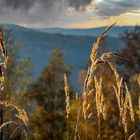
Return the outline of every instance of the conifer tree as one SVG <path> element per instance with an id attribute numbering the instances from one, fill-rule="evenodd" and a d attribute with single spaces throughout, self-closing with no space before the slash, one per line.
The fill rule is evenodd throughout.
<path id="1" fill-rule="evenodd" d="M 64 73 L 68 73 L 66 74 L 69 75 L 71 70 L 71 66 L 65 62 L 61 49 L 57 48 L 58 49 L 55 49 L 48 63 L 47 67 L 44 68 L 42 73 L 40 77 L 36 83 L 32 84 L 28 92 L 28 97 L 29 95 L 31 99 L 34 99 L 36 107 L 35 112 L 30 115 L 32 128 L 33 132 L 33 139 L 38 140 L 42 140 L 46 139 L 51 140 L 63 139 L 63 134 L 66 130 L 65 103 L 64 83 L 64 79 L 63 77 Z"/>

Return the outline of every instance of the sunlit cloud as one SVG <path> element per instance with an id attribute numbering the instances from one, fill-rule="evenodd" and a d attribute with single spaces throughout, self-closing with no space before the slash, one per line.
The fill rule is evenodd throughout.
<path id="1" fill-rule="evenodd" d="M 140 4 L 139 0 L 103 0 L 101 1 L 96 3 L 95 10 L 96 8 L 97 13 L 101 16 L 114 16 L 119 15 L 123 13 L 127 13 L 128 11 L 139 10 L 140 8 Z"/>
<path id="2" fill-rule="evenodd" d="M 108 26 L 116 22 L 116 25 L 121 26 L 134 26 L 139 25 L 140 27 L 140 14 L 136 12 L 138 12 L 139 11 L 135 11 L 136 13 L 129 12 L 124 14 L 122 14 L 118 16 L 112 16 L 104 18 L 100 17 L 97 18 L 93 20 L 90 20 L 82 22 L 78 22 L 67 25 L 68 28 L 90 28 L 97 27 Z"/>

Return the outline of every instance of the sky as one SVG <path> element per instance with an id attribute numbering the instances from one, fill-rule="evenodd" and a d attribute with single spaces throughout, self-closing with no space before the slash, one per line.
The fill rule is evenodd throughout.
<path id="1" fill-rule="evenodd" d="M 38 28 L 58 27 L 69 28 L 89 28 L 96 27 L 107 26 L 115 22 L 120 26 L 129 26 L 140 25 L 140 1 L 138 0 L 0 0 L 0 23 L 7 23 L 16 24 L 27 27 Z"/>

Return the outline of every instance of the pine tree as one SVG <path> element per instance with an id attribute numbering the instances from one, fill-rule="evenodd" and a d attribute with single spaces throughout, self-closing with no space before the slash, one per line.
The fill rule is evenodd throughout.
<path id="1" fill-rule="evenodd" d="M 33 132 L 33 139 L 40 140 L 49 139 L 47 140 L 52 140 L 63 139 L 63 134 L 66 130 L 66 125 L 65 116 L 64 111 L 65 113 L 65 101 L 64 84 L 63 74 L 66 73 L 69 75 L 71 70 L 71 66 L 68 64 L 66 64 L 61 50 L 61 49 L 56 48 L 58 49 L 55 49 L 48 63 L 48 66 L 44 68 L 42 73 L 40 77 L 37 82 L 32 85 L 31 86 L 27 94 L 32 99 L 34 99 L 36 108 L 34 113 L 30 114 L 32 128 Z"/>

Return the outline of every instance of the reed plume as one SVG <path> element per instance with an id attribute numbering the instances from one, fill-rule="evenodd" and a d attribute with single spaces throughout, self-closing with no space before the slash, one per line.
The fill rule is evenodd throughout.
<path id="1" fill-rule="evenodd" d="M 107 110 L 106 105 L 104 99 L 103 91 L 102 82 L 102 78 L 100 78 L 99 82 L 98 82 L 96 77 L 94 77 L 96 93 L 95 95 L 96 101 L 96 106 L 98 121 L 98 137 L 96 137 L 100 140 L 101 134 L 101 115 L 102 115 L 104 120 L 106 120 L 107 116 Z"/>
<path id="2" fill-rule="evenodd" d="M 121 119 L 124 118 L 125 118 L 126 108 L 125 103 L 126 105 L 127 100 L 125 100 L 126 93 L 125 92 L 125 86 L 123 82 L 123 78 L 121 78 L 115 66 L 111 61 L 107 60 L 106 61 L 108 65 L 109 65 L 113 72 L 115 77 L 116 87 L 114 84 L 113 86 L 115 93 L 119 109 L 120 115 L 120 120 L 122 121 L 123 125 L 127 126 L 125 125 L 126 123 L 124 119 L 124 121 Z"/>
<path id="3" fill-rule="evenodd" d="M 1 60 L 0 65 L 0 88 L 2 92 L 4 89 L 4 88 L 5 76 L 4 78 L 5 71 L 7 68 L 8 58 L 6 49 L 4 43 L 3 31 L 1 27 L 0 28 L 0 43 L 1 57 L 0 62 Z"/>
<path id="4" fill-rule="evenodd" d="M 86 121 L 87 115 L 87 113 L 86 115 L 89 106 L 88 101 L 88 96 L 92 89 L 92 85 L 94 80 L 93 81 L 94 77 L 93 79 L 94 75 L 94 72 L 97 68 L 99 64 L 103 63 L 105 61 L 100 60 L 102 59 L 97 59 L 97 55 L 99 47 L 99 46 L 101 43 L 105 38 L 106 37 L 105 34 L 111 27 L 115 25 L 115 23 L 105 29 L 105 31 L 101 33 L 97 39 L 96 43 L 94 43 L 92 49 L 90 57 L 91 62 L 91 66 L 88 69 L 86 77 L 84 84 L 83 95 L 83 110 L 84 118 Z"/>
<path id="5" fill-rule="evenodd" d="M 4 135 L 3 130 L 2 128 L 7 125 L 12 124 L 14 124 L 18 126 L 20 125 L 15 122 L 16 121 L 3 122 L 3 115 L 4 117 L 3 112 L 4 112 L 3 110 L 3 106 L 8 107 L 13 107 L 18 111 L 18 115 L 16 115 L 24 124 L 24 125 L 28 126 L 29 123 L 27 115 L 25 111 L 22 107 L 22 106 L 17 103 L 16 101 L 8 100 L 4 99 L 4 95 L 3 94 L 5 93 L 3 93 L 5 86 L 5 74 L 7 69 L 8 59 L 7 51 L 5 47 L 4 41 L 3 32 L 2 28 L 0 28 L 0 45 L 1 55 L 0 62 L 1 60 L 0 65 L 0 82 L 1 98 L 0 102 L 1 108 L 1 115 L 0 113 L 1 120 L 1 124 L 0 129 L 1 135 L 0 139 L 2 140 Z M 22 127 L 21 131 L 23 129 Z"/>
<path id="6" fill-rule="evenodd" d="M 70 101 L 69 88 L 68 80 L 66 74 L 64 74 L 64 89 L 66 98 L 65 103 L 66 101 L 66 115 L 67 113 L 66 117 L 69 118 L 70 108 Z"/>
<path id="7" fill-rule="evenodd" d="M 99 46 L 105 38 L 106 37 L 105 34 L 111 27 L 115 25 L 116 24 L 112 24 L 112 25 L 106 28 L 104 32 L 101 33 L 97 39 L 96 43 L 94 43 L 92 49 L 90 57 L 91 63 L 91 65 L 87 74 L 89 75 L 87 81 L 86 85 L 88 92 L 89 90 L 91 85 L 93 81 L 94 73 L 94 72 L 96 69 L 98 64 L 102 63 L 103 61 L 101 59 L 97 59 L 97 55 L 99 48 Z"/>
<path id="8" fill-rule="evenodd" d="M 124 104 L 122 104 L 122 113 L 121 118 L 120 118 L 124 127 L 125 132 L 125 136 L 127 134 L 128 130 L 128 126 L 127 117 L 128 113 L 127 113 L 129 109 L 129 111 L 130 117 L 133 124 L 134 134 L 135 132 L 135 128 L 134 124 L 135 118 L 134 109 L 132 101 L 131 95 L 129 91 L 126 83 L 125 82 L 125 87 L 126 91 Z M 136 136 L 135 134 L 135 138 L 136 140 Z"/>
<path id="9" fill-rule="evenodd" d="M 96 103 L 97 115 L 99 118 L 101 114 L 102 115 L 104 120 L 106 120 L 107 114 L 107 110 L 106 105 L 104 100 L 104 96 L 102 86 L 102 79 L 101 77 L 99 82 L 98 82 L 96 77 L 94 78 L 95 82 L 96 96 L 95 94 L 96 98 L 95 96 L 96 100 Z"/>
<path id="10" fill-rule="evenodd" d="M 0 96 L 0 101 L 3 101 L 4 99 L 4 94 L 3 90 L 4 92 L 5 78 L 5 72 L 7 68 L 8 58 L 7 53 L 4 42 L 3 30 L 0 26 L 0 48 L 1 52 L 0 50 L 1 55 L 0 62 L 0 90 L 1 96 L 0 94 L 1 98 Z M 1 106 L 0 115 L 0 121 L 1 125 L 3 124 L 4 116 L 4 111 L 3 106 Z M 1 130 L 0 135 L 1 133 L 0 138 L 2 140 L 3 138 L 3 130 Z"/>
<path id="11" fill-rule="evenodd" d="M 124 128 L 125 134 L 128 132 L 128 128 L 126 127 L 128 127 L 127 118 L 127 110 L 128 102 L 128 98 L 126 96 L 122 109 L 122 113 L 121 118 L 120 118 Z"/>
<path id="12" fill-rule="evenodd" d="M 0 105 L 2 105 L 8 107 L 13 107 L 18 111 L 18 115 L 16 115 L 21 121 L 22 119 L 23 124 L 24 123 L 27 127 L 29 123 L 27 115 L 25 111 L 22 107 L 23 106 L 19 105 L 20 104 L 16 102 L 11 100 L 2 100 L 4 101 L 0 101 Z"/>
<path id="13" fill-rule="evenodd" d="M 127 84 L 125 82 L 126 94 L 128 98 L 129 107 L 130 113 L 130 117 L 132 122 L 136 121 L 135 120 L 134 115 L 134 109 L 131 96 L 130 92 L 129 92 Z"/>

